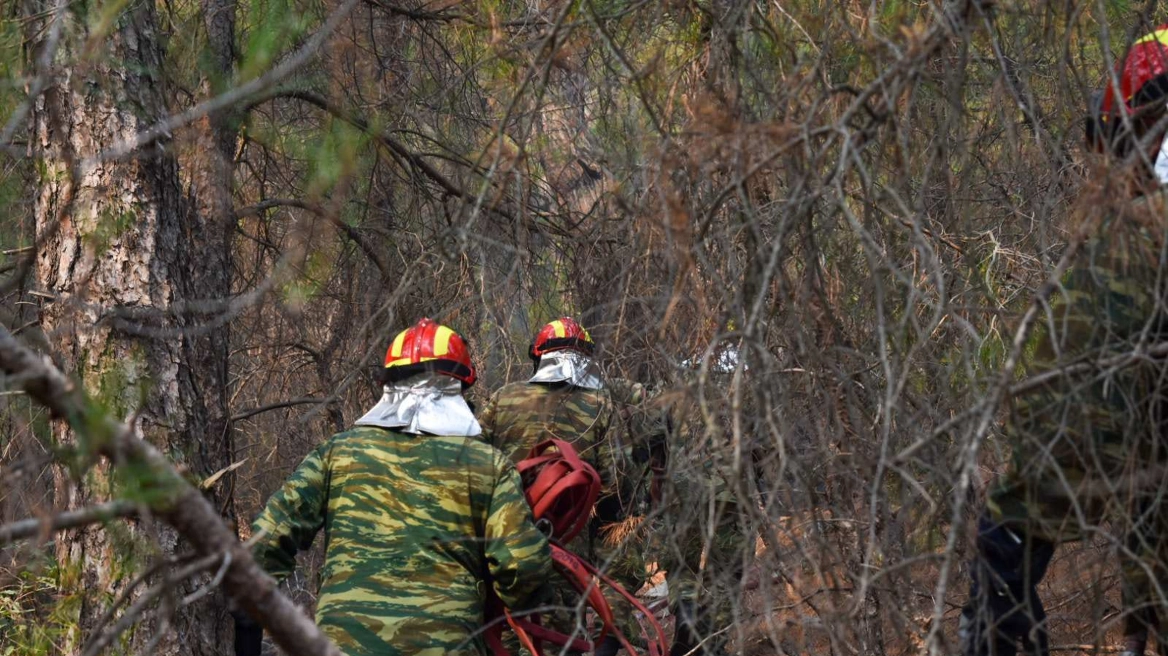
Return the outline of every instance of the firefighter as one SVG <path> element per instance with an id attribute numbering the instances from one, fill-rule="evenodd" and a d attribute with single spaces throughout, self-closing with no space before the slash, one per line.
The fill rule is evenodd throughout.
<path id="1" fill-rule="evenodd" d="M 970 599 L 962 612 L 959 633 L 965 655 L 1013 656 L 1020 646 L 1026 653 L 1050 653 L 1045 613 L 1037 588 L 1059 543 L 1084 537 L 1107 519 L 1137 548 L 1123 551 L 1125 604 L 1132 610 L 1126 627 L 1131 638 L 1155 624 L 1157 598 L 1146 598 L 1151 581 L 1132 578 L 1133 572 L 1162 576 L 1165 550 L 1156 528 L 1167 510 L 1160 500 L 1168 452 L 1161 436 L 1164 417 L 1159 391 L 1164 370 L 1163 359 L 1122 357 L 1165 337 L 1165 283 L 1159 267 L 1168 234 L 1168 204 L 1159 186 L 1168 180 L 1168 155 L 1161 149 L 1168 84 L 1168 25 L 1137 41 L 1117 68 L 1118 96 L 1110 81 L 1088 121 L 1088 143 L 1119 161 L 1135 161 L 1135 175 L 1116 179 L 1130 184 L 1131 201 L 1082 204 L 1085 238 L 1071 266 L 1043 308 L 1020 364 L 1029 375 L 1042 375 L 1010 398 L 1004 432 L 1013 450 L 1013 462 L 1006 474 L 990 486 L 978 527 Z M 1074 366 L 1116 360 L 1114 366 Z"/>
<path id="2" fill-rule="evenodd" d="M 599 472 L 603 488 L 587 532 L 566 547 L 594 563 L 634 594 L 644 582 L 644 562 L 634 540 L 619 539 L 612 529 L 626 522 L 631 513 L 643 510 L 649 487 L 649 453 L 664 436 L 663 425 L 647 418 L 641 410 L 645 387 L 622 380 L 605 381 L 594 358 L 595 344 L 587 331 L 571 317 L 563 317 L 541 327 L 528 351 L 535 369 L 529 380 L 505 385 L 492 396 L 481 416 L 484 438 L 518 463 L 536 444 L 551 437 L 567 441 Z M 636 634 L 636 625 L 631 612 L 621 612 L 617 601 L 622 631 L 632 639 Z M 559 586 L 561 605 L 575 608 L 577 597 L 567 584 Z M 611 636 L 597 649 L 597 654 L 616 654 L 620 644 Z M 579 622 L 572 626 L 561 617 L 557 621 L 559 630 L 580 633 Z"/>
<path id="3" fill-rule="evenodd" d="M 725 391 L 729 370 L 717 366 L 711 373 L 710 387 L 701 392 L 696 388 L 680 388 L 661 400 L 671 418 L 667 447 L 667 465 L 652 550 L 666 573 L 670 610 L 676 621 L 669 656 L 711 656 L 725 653 L 734 635 L 735 615 L 740 609 L 742 578 L 754 556 L 755 533 L 743 505 L 748 486 L 743 485 L 744 473 L 734 471 L 732 440 L 725 427 L 731 425 L 733 413 L 745 411 L 742 407 L 734 408 Z M 694 402 L 697 394 L 704 397 L 703 403 Z"/>
<path id="4" fill-rule="evenodd" d="M 486 652 L 480 639 L 487 585 L 492 587 L 506 606 L 519 611 L 537 602 L 536 593 L 552 572 L 547 538 L 534 526 L 514 465 L 501 453 L 477 439 L 481 429 L 461 393 L 477 379 L 465 341 L 451 329 L 425 318 L 395 337 L 385 358 L 383 398 L 349 430 L 332 436 L 308 455 L 279 492 L 273 495 L 253 525 L 254 533 L 264 532 L 253 550 L 258 561 L 271 575 L 282 580 L 294 570 L 296 552 L 308 548 L 323 527 L 326 553 L 316 614 L 316 622 L 347 656 L 394 654 L 473 654 Z"/>
<path id="5" fill-rule="evenodd" d="M 588 332 L 572 318 L 564 317 L 542 326 L 528 350 L 535 371 L 528 381 L 509 384 L 494 393 L 482 413 L 483 437 L 517 463 L 537 444 L 547 438 L 557 438 L 571 443 L 583 457 L 595 466 L 604 459 L 604 439 L 613 418 L 613 403 L 598 366 L 593 357 L 595 346 Z"/>

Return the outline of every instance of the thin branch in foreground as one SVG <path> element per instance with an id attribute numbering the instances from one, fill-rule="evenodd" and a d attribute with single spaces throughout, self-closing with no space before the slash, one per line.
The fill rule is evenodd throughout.
<path id="1" fill-rule="evenodd" d="M 201 103 L 182 113 L 162 120 L 133 138 L 102 151 L 89 160 L 83 163 L 82 170 L 88 170 L 101 161 L 121 159 L 162 138 L 169 139 L 175 130 L 190 124 L 203 117 L 228 108 L 276 84 L 298 71 L 314 57 L 328 38 L 356 7 L 360 0 L 345 0 L 328 18 L 318 31 L 296 52 L 263 75 Z"/>
<path id="2" fill-rule="evenodd" d="M 152 587 L 130 606 L 111 629 L 106 630 L 104 624 L 98 627 L 98 632 L 93 636 L 81 656 L 96 656 L 112 643 L 114 639 L 132 626 L 136 621 L 170 585 L 200 573 L 213 567 L 220 561 L 230 564 L 230 551 L 222 554 L 212 554 L 199 559 L 187 565 L 159 584 Z M 146 650 L 145 653 L 153 653 L 153 650 Z"/>
<path id="3" fill-rule="evenodd" d="M 240 421 L 265 412 L 299 405 L 319 403 L 325 403 L 326 399 L 311 397 L 301 397 L 274 403 L 246 410 L 237 413 L 230 418 L 232 422 Z"/>
<path id="4" fill-rule="evenodd" d="M 55 532 L 110 520 L 115 518 L 131 516 L 137 514 L 138 504 L 125 501 L 114 501 L 78 510 L 63 512 L 50 517 L 25 519 L 0 526 L 0 547 L 16 541 L 40 535 L 47 535 Z"/>

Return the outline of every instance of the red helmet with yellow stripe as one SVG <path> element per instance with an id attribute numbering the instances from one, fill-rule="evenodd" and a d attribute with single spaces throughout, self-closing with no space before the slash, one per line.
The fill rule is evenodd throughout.
<path id="1" fill-rule="evenodd" d="M 384 365 L 386 377 L 389 381 L 399 381 L 425 371 L 433 371 L 453 377 L 461 381 L 465 388 L 473 385 L 477 378 L 465 341 L 455 331 L 428 318 L 423 318 L 412 327 L 399 333 L 392 342 L 387 352 Z"/>
<path id="2" fill-rule="evenodd" d="M 1132 143 L 1131 136 L 1139 137 L 1154 124 L 1162 112 L 1165 97 L 1168 96 L 1168 22 L 1134 41 L 1122 61 L 1117 64 L 1115 73 L 1118 87 L 1108 80 L 1103 91 L 1092 98 L 1086 133 L 1088 145 L 1099 150 L 1110 150 L 1123 154 Z M 1135 135 L 1125 134 L 1124 114 L 1128 115 L 1130 123 L 1135 130 Z M 1140 111 L 1146 108 L 1154 111 Z"/>
<path id="3" fill-rule="evenodd" d="M 544 325 L 537 335 L 528 353 L 532 359 L 537 361 L 547 353 L 562 350 L 573 350 L 586 355 L 592 355 L 594 351 L 594 343 L 588 332 L 577 321 L 570 317 L 563 317 Z"/>

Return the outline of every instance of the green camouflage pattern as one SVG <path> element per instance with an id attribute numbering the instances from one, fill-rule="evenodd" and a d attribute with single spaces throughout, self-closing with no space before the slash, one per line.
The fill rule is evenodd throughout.
<path id="1" fill-rule="evenodd" d="M 668 418 L 645 385 L 621 378 L 605 381 L 614 407 L 613 420 L 606 435 L 607 455 L 605 465 L 610 469 L 601 476 L 612 482 L 598 500 L 594 520 L 590 523 L 586 551 L 589 560 L 633 595 L 643 586 L 647 578 L 648 550 L 646 518 L 653 513 L 652 485 L 654 468 L 658 466 L 663 474 L 666 459 L 665 450 L 668 433 Z M 630 604 L 614 595 L 609 596 L 618 628 L 635 644 L 640 640 L 640 628 Z"/>
<path id="2" fill-rule="evenodd" d="M 666 570 L 670 605 L 676 618 L 675 626 L 689 618 L 689 634 L 702 644 L 702 653 L 721 654 L 734 635 L 734 612 L 740 609 L 741 585 L 746 566 L 754 557 L 755 535 L 746 512 L 748 477 L 745 472 L 735 473 L 731 435 L 728 430 L 730 407 L 727 398 L 719 398 L 722 381 L 711 382 L 704 413 L 692 400 L 691 391 L 680 390 L 660 400 L 671 418 L 671 429 L 667 443 L 667 466 L 659 516 L 652 534 L 652 550 L 661 567 Z M 750 467 L 750 458 L 745 457 L 739 467 Z M 687 617 L 683 608 L 693 609 Z"/>
<path id="3" fill-rule="evenodd" d="M 660 543 L 657 548 L 660 565 L 667 571 L 670 606 L 678 616 L 683 603 L 697 611 L 689 631 L 704 645 L 704 653 L 721 654 L 733 633 L 728 628 L 732 626 L 746 562 L 754 556 L 754 538 L 732 486 L 726 480 L 732 469 L 731 463 L 722 461 L 728 449 L 709 448 L 709 438 L 703 439 L 705 431 L 687 433 L 671 439 L 667 480 L 663 501 L 662 521 L 667 530 L 658 532 Z"/>
<path id="4" fill-rule="evenodd" d="M 631 515 L 643 516 L 649 513 L 650 489 L 653 468 L 657 467 L 662 474 L 665 466 L 669 421 L 667 412 L 645 385 L 625 379 L 617 378 L 607 382 L 614 409 L 614 417 L 606 437 L 608 456 L 603 463 L 610 469 L 600 474 L 615 482 L 598 502 L 598 515 L 604 524 L 620 521 Z"/>
<path id="5" fill-rule="evenodd" d="M 634 514 L 648 513 L 651 452 L 664 443 L 666 428 L 664 417 L 644 403 L 650 397 L 643 385 L 622 379 L 608 380 L 604 389 L 593 390 L 567 385 L 515 383 L 502 387 L 492 397 L 480 417 L 484 437 L 518 463 L 536 444 L 552 437 L 569 442 L 601 474 L 602 490 L 594 517 L 587 531 L 565 546 L 589 560 L 634 594 L 646 580 L 643 547 L 633 534 L 623 539 L 606 539 L 607 528 Z M 569 612 L 553 618 L 553 626 L 566 633 L 580 625 L 564 618 L 576 611 L 578 596 L 566 582 L 555 582 L 557 604 Z M 636 627 L 630 608 L 610 596 L 622 630 L 635 637 Z"/>
<path id="6" fill-rule="evenodd" d="M 687 604 L 698 611 L 690 630 L 704 645 L 706 654 L 721 654 L 733 634 L 731 628 L 734 624 L 746 562 L 754 553 L 753 537 L 738 504 L 713 500 L 713 513 L 707 512 L 708 505 L 696 513 L 693 505 L 699 501 L 688 494 L 666 505 L 665 521 L 671 532 L 667 540 L 660 548 L 660 564 L 667 572 L 670 606 L 676 616 L 682 604 Z"/>
<path id="7" fill-rule="evenodd" d="M 501 453 L 473 438 L 410 435 L 375 427 L 357 427 L 333 436 L 308 455 L 279 492 L 271 497 L 252 529 L 266 532 L 253 549 L 260 565 L 280 580 L 294 571 L 296 552 L 308 548 L 319 531 L 325 529 L 326 555 L 315 621 L 347 656 L 383 656 L 391 654 L 485 654 L 485 645 L 474 635 L 481 630 L 488 584 L 510 609 L 527 609 L 541 600 L 536 594 L 552 572 L 547 538 L 535 528 L 514 467 Z"/>
<path id="8" fill-rule="evenodd" d="M 585 460 L 596 466 L 604 460 L 602 452 L 604 437 L 612 420 L 612 402 L 607 389 L 594 390 L 578 387 L 565 383 L 552 384 L 517 382 L 502 387 L 493 395 L 479 417 L 483 438 L 517 463 L 525 458 L 532 448 L 542 441 L 553 438 L 569 442 Z"/>
<path id="9" fill-rule="evenodd" d="M 1126 539 L 1125 549 L 1120 550 L 1120 561 L 1122 578 L 1121 591 L 1123 606 L 1124 635 L 1129 638 L 1142 637 L 1145 642 L 1151 637 L 1155 638 L 1157 656 L 1168 656 L 1168 636 L 1161 630 L 1164 604 L 1164 594 L 1168 594 L 1168 513 L 1168 499 L 1149 497 L 1133 512 Z"/>
<path id="10" fill-rule="evenodd" d="M 1163 474 L 1148 476 L 1168 460 L 1160 428 L 1163 411 L 1155 394 L 1166 371 L 1162 360 L 1143 358 L 1117 366 L 1102 367 L 1091 364 L 1124 355 L 1165 338 L 1165 315 L 1158 307 L 1165 299 L 1159 264 L 1164 255 L 1164 198 L 1159 195 L 1130 205 L 1105 217 L 1053 294 L 1023 355 L 1022 366 L 1027 376 L 1065 372 L 1013 397 L 1005 433 L 1013 452 L 1013 466 L 989 491 L 987 507 L 993 518 L 1054 542 L 1077 539 L 1105 518 L 1123 521 L 1151 481 L 1158 484 Z"/>

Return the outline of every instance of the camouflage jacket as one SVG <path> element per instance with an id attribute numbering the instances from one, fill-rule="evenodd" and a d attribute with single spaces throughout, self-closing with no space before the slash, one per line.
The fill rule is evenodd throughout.
<path id="1" fill-rule="evenodd" d="M 1025 479 L 1039 498 L 1073 492 L 1082 500 L 1091 493 L 1079 484 L 1102 484 L 1103 492 L 1150 461 L 1168 461 L 1162 434 L 1163 409 L 1158 390 L 1165 385 L 1165 360 L 1142 357 L 1120 362 L 1126 355 L 1168 338 L 1165 310 L 1165 272 L 1160 263 L 1165 257 L 1165 198 L 1159 194 L 1109 211 L 1052 294 L 1020 362 L 1027 376 L 1043 375 L 1045 382 L 1035 386 L 1033 378 L 1013 399 L 1006 429 L 1014 452 L 1015 477 Z"/>
<path id="2" fill-rule="evenodd" d="M 598 452 L 601 448 L 613 416 L 612 401 L 608 389 L 593 390 L 562 383 L 551 384 L 518 382 L 503 386 L 493 395 L 479 418 L 485 439 L 516 463 L 522 460 L 534 446 L 547 439 L 555 438 L 570 442 L 584 458 L 595 466 L 603 460 Z"/>
<path id="3" fill-rule="evenodd" d="M 601 475 L 603 491 L 597 507 L 601 522 L 619 521 L 632 512 L 636 504 L 645 499 L 648 488 L 648 470 L 651 457 L 664 443 L 667 426 L 664 418 L 646 408 L 647 393 L 642 385 L 619 379 L 607 381 L 605 389 L 591 390 L 564 384 L 551 385 L 522 382 L 506 385 L 495 393 L 480 416 L 484 438 L 518 462 L 538 443 L 552 437 L 568 441 Z"/>
<path id="4" fill-rule="evenodd" d="M 552 571 L 547 539 L 534 526 L 514 467 L 502 454 L 473 438 L 411 435 L 374 427 L 358 427 L 335 435 L 309 454 L 280 491 L 273 495 L 252 528 L 267 532 L 254 548 L 257 559 L 267 571 L 281 580 L 293 571 L 296 551 L 307 548 L 320 528 L 325 529 L 326 553 L 316 617 L 324 632 L 349 656 L 380 656 L 388 654 L 468 654 L 484 652 L 483 645 L 471 638 L 482 626 L 488 580 L 509 608 L 524 609 Z"/>

